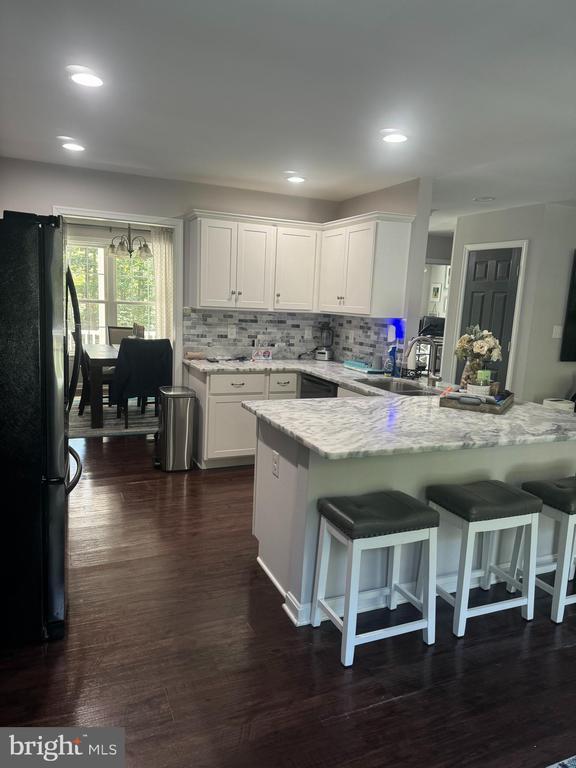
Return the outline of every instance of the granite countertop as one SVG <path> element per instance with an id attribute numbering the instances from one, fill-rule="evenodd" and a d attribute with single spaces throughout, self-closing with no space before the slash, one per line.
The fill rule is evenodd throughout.
<path id="1" fill-rule="evenodd" d="M 255 415 L 327 459 L 337 459 L 395 454 L 570 441 L 576 442 L 576 415 L 555 411 L 533 403 L 517 403 L 504 415 L 492 415 L 440 408 L 437 397 L 408 397 L 377 389 L 356 380 L 368 375 L 344 367 L 341 363 L 298 360 L 283 360 L 256 362 L 185 360 L 184 364 L 203 373 L 282 372 L 310 373 L 371 397 L 361 398 L 333 398 L 306 400 L 245 401 L 242 406 Z"/>
<path id="2" fill-rule="evenodd" d="M 338 459 L 421 452 L 440 450 L 446 451 L 475 448 L 569 441 L 576 441 L 576 416 L 551 410 L 533 403 L 518 403 L 503 415 L 492 415 L 440 408 L 437 397 L 409 397 L 384 393 L 384 397 L 305 400 L 249 401 L 242 403 L 247 410 L 327 459 Z"/>

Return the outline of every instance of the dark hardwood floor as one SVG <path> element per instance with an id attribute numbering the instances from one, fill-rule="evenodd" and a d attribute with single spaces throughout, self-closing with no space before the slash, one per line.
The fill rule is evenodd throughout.
<path id="1" fill-rule="evenodd" d="M 0 659 L 0 725 L 116 725 L 126 727 L 129 768 L 350 768 L 425 767 L 539 768 L 576 753 L 576 609 L 569 607 L 564 625 L 556 627 L 548 619 L 550 598 L 538 597 L 535 622 L 525 624 L 516 610 L 470 620 L 468 636 L 458 642 L 450 632 L 450 608 L 439 601 L 438 643 L 426 648 L 419 633 L 359 647 L 353 668 L 345 669 L 339 663 L 339 633 L 331 626 L 294 628 L 281 609 L 281 597 L 256 564 L 256 543 L 251 535 L 252 470 L 244 469 L 166 475 L 151 468 L 152 446 L 143 437 L 78 440 L 86 471 L 70 503 L 69 631 L 65 641 L 3 654 Z M 370 615 L 362 620 L 368 624 L 381 617 Z"/>

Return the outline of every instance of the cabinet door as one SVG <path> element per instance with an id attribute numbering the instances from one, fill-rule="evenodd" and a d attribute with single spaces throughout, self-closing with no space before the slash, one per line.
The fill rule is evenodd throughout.
<path id="1" fill-rule="evenodd" d="M 322 235 L 320 261 L 319 290 L 319 310 L 329 312 L 340 311 L 344 293 L 346 264 L 346 228 L 339 229 L 326 231 Z"/>
<path id="2" fill-rule="evenodd" d="M 346 265 L 343 310 L 352 314 L 370 314 L 372 301 L 376 225 L 372 221 L 371 223 L 356 225 L 348 228 L 347 233 Z"/>
<path id="3" fill-rule="evenodd" d="M 247 398 L 243 396 L 221 396 L 208 396 L 208 414 L 207 459 L 249 455 L 254 454 L 256 446 L 257 418 L 244 409 L 240 403 Z M 266 399 L 263 392 L 260 399 Z M 252 399 L 259 399 L 255 395 Z"/>
<path id="4" fill-rule="evenodd" d="M 249 224 L 239 223 L 238 228 L 237 294 L 237 308 L 269 310 L 272 306 L 273 264 L 276 232 L 274 227 L 256 224 Z"/>
<path id="5" fill-rule="evenodd" d="M 274 307 L 279 310 L 312 311 L 314 302 L 316 262 L 317 231 L 288 228 L 277 228 L 277 239 Z"/>
<path id="6" fill-rule="evenodd" d="M 202 219 L 200 227 L 200 306 L 209 307 L 235 307 L 236 303 L 237 240 L 237 223 L 221 220 Z"/>

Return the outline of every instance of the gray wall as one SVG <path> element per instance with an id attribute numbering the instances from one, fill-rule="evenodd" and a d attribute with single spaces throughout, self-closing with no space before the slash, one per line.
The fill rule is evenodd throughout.
<path id="1" fill-rule="evenodd" d="M 289 195 L 270 194 L 248 190 L 92 170 L 67 166 L 0 158 L 0 212 L 6 209 L 29 211 L 41 214 L 51 214 L 53 205 L 177 218 L 182 217 L 193 208 L 320 222 L 335 219 L 338 203 Z"/>
<path id="2" fill-rule="evenodd" d="M 414 179 L 409 181 L 380 190 L 368 193 L 343 201 L 338 206 L 336 219 L 376 211 L 395 213 L 417 214 L 420 179 Z"/>
<path id="3" fill-rule="evenodd" d="M 453 236 L 449 235 L 429 234 L 427 243 L 426 260 L 426 264 L 443 264 L 447 265 L 451 263 L 453 240 Z"/>
<path id="4" fill-rule="evenodd" d="M 464 245 L 528 239 L 528 251 L 525 269 L 525 281 L 521 307 L 519 340 L 517 348 L 513 388 L 519 397 L 539 402 L 546 397 L 565 397 L 576 374 L 576 364 L 559 362 L 560 340 L 552 340 L 553 325 L 563 325 L 573 254 L 576 244 L 576 208 L 559 205 L 534 205 L 460 217 L 457 222 L 453 245 L 451 287 L 448 307 L 442 375 L 447 381 L 452 378 L 454 367 L 453 349 L 460 330 L 457 314 L 459 288 L 462 280 Z"/>

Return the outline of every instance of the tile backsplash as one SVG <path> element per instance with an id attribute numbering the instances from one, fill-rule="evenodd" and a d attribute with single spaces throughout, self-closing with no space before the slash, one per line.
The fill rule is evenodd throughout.
<path id="1" fill-rule="evenodd" d="M 320 323 L 329 321 L 334 331 L 334 356 L 336 360 L 355 359 L 370 362 L 375 354 L 385 354 L 389 321 L 384 319 L 322 314 L 210 310 L 185 308 L 183 314 L 183 340 L 185 350 L 203 351 L 209 356 L 250 356 L 254 346 L 275 346 L 274 357 L 281 359 L 292 359 L 311 350 L 320 343 Z"/>

